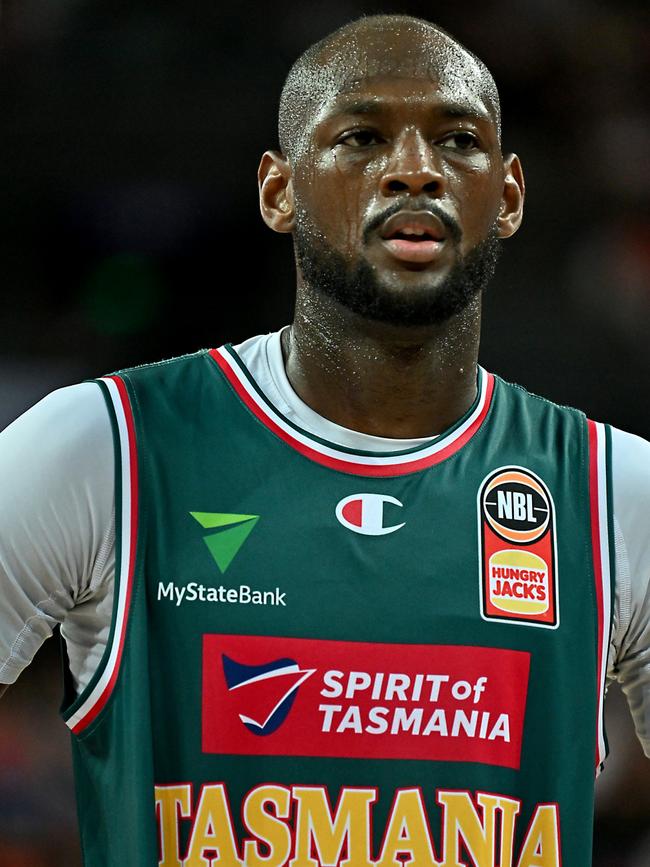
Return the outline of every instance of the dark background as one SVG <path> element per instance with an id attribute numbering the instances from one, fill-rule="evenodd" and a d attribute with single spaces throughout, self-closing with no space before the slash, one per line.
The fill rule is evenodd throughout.
<path id="1" fill-rule="evenodd" d="M 277 146 L 276 116 L 279 93 L 290 64 L 310 43 L 362 13 L 403 12 L 435 20 L 465 42 L 493 71 L 503 97 L 504 147 L 521 155 L 527 180 L 527 210 L 522 230 L 508 243 L 487 299 L 481 362 L 488 368 L 560 403 L 576 405 L 595 418 L 650 438 L 650 407 L 645 388 L 650 370 L 650 118 L 647 102 L 649 16 L 641 3 L 539 0 L 450 3 L 237 3 L 224 11 L 214 2 L 119 0 L 4 0 L 0 20 L 0 222 L 0 428 L 53 388 L 122 367 L 240 339 L 284 325 L 291 317 L 294 277 L 290 238 L 270 233 L 258 216 L 256 170 L 263 149 Z M 50 642 L 0 706 L 0 867 L 75 867 L 78 862 L 66 728 L 56 718 L 61 686 L 56 647 Z M 650 862 L 650 764 L 642 758 L 621 695 L 613 689 L 608 712 L 613 755 L 598 785 L 597 867 L 647 867 Z"/>

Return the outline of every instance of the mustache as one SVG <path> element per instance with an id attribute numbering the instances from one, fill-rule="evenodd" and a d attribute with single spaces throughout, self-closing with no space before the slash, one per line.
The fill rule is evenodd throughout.
<path id="1" fill-rule="evenodd" d="M 433 202 L 429 199 L 420 202 L 410 199 L 402 201 L 397 201 L 381 213 L 372 218 L 364 230 L 363 236 L 364 242 L 368 242 L 370 235 L 388 219 L 394 215 L 404 210 L 415 211 L 424 211 L 428 212 L 440 220 L 454 243 L 458 245 L 462 236 L 462 231 L 458 223 L 443 210 L 436 202 Z"/>

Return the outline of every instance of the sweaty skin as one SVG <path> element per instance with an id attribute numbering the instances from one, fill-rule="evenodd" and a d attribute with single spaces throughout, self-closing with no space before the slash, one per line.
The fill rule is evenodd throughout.
<path id="1" fill-rule="evenodd" d="M 491 238 L 509 238 L 521 224 L 524 192 L 523 174 L 517 155 L 501 153 L 498 99 L 491 77 L 483 65 L 452 38 L 426 23 L 406 16 L 373 16 L 351 24 L 324 48 L 302 85 L 311 89 L 300 132 L 285 153 L 266 151 L 259 166 L 260 206 L 264 220 L 274 231 L 293 233 L 297 264 L 296 316 L 283 344 L 288 379 L 302 400 L 318 413 L 346 427 L 378 436 L 407 438 L 438 434 L 467 412 L 476 395 L 476 366 L 480 334 L 481 292 L 470 297 L 461 310 L 439 321 L 419 320 L 417 311 L 444 293 L 449 278 L 468 255 L 488 245 Z M 366 269 L 386 309 L 403 305 L 412 313 L 408 322 L 378 320 L 309 282 L 301 265 L 300 250 L 312 246 L 347 269 Z M 384 219 L 405 210 L 433 212 L 446 235 L 430 262 L 404 261 L 392 253 L 380 236 Z"/>

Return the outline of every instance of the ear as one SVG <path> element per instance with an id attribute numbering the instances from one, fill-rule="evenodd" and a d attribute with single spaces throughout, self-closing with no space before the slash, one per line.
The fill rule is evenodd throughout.
<path id="1" fill-rule="evenodd" d="M 517 230 L 522 222 L 525 191 L 525 185 L 522 167 L 519 159 L 516 154 L 508 154 L 504 160 L 504 184 L 501 204 L 497 221 L 499 232 L 499 237 L 504 238 L 512 236 Z"/>
<path id="2" fill-rule="evenodd" d="M 294 204 L 293 185 L 291 168 L 288 161 L 279 151 L 268 150 L 262 156 L 258 170 L 259 201 L 261 214 L 266 224 L 274 231 L 283 233 L 292 232 L 294 224 Z"/>

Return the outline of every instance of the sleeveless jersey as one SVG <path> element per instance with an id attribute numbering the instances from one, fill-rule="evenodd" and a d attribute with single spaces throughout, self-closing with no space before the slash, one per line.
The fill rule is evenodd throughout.
<path id="1" fill-rule="evenodd" d="M 82 845 L 86 867 L 318 867 L 324 865 L 367 867 L 588 867 L 591 863 L 594 776 L 606 754 L 602 713 L 613 582 L 607 428 L 478 369 L 478 396 L 467 414 L 444 434 L 413 449 L 385 454 L 354 452 L 300 430 L 269 403 L 231 345 L 122 372 L 99 380 L 111 413 L 117 456 L 117 572 L 111 634 L 102 663 L 86 690 L 62 710 L 71 729 Z"/>

